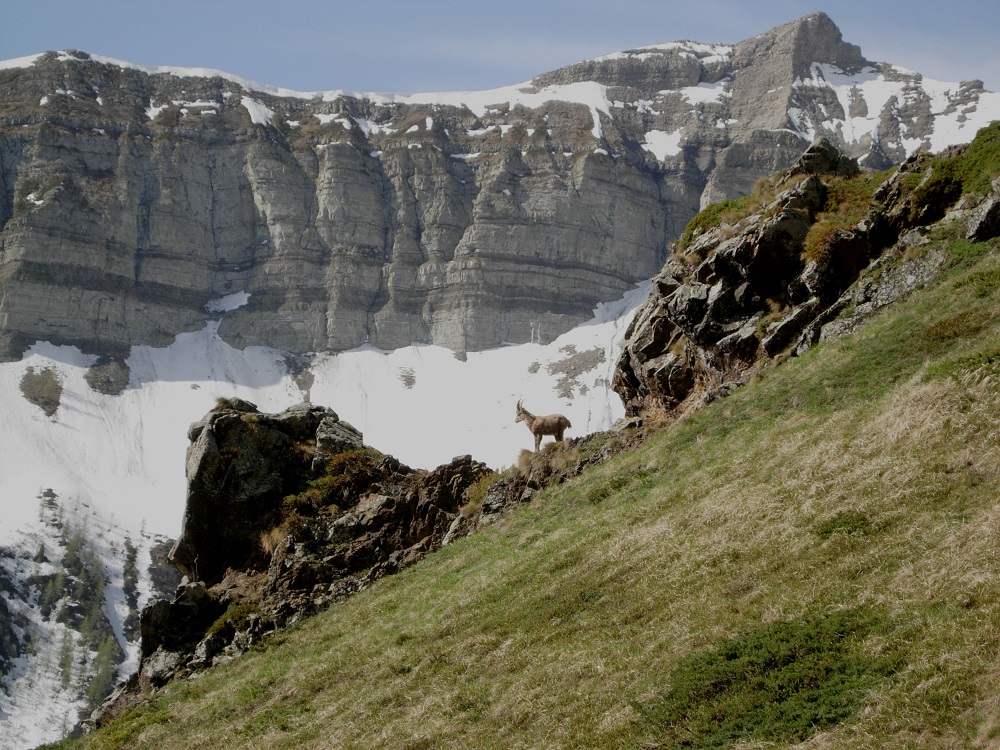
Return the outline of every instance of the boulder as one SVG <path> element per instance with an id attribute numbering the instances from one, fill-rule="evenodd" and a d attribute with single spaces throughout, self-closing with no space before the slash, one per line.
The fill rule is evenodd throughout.
<path id="1" fill-rule="evenodd" d="M 970 240 L 980 242 L 1000 236 L 1000 177 L 992 182 L 991 192 L 970 218 L 966 237 Z"/>
<path id="2" fill-rule="evenodd" d="M 325 436 L 340 419 L 331 410 L 311 405 L 298 405 L 278 415 L 260 414 L 252 404 L 231 400 L 223 403 L 188 431 L 192 440 L 187 452 L 187 497 L 181 533 L 170 554 L 170 560 L 188 577 L 211 585 L 220 581 L 229 567 L 240 568 L 266 564 L 262 558 L 261 535 L 276 524 L 283 498 L 301 491 L 313 476 L 313 459 L 318 450 L 318 433 L 322 425 Z M 352 437 L 351 447 L 360 444 L 360 432 L 345 428 L 343 433 Z"/>

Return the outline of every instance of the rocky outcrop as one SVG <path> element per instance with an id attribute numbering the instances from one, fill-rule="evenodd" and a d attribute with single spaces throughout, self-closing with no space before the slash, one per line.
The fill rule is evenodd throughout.
<path id="1" fill-rule="evenodd" d="M 185 575 L 173 598 L 154 601 L 142 611 L 140 622 L 142 641 L 140 667 L 94 716 L 93 726 L 119 715 L 148 692 L 175 678 L 229 660 L 277 629 L 318 612 L 331 603 L 417 561 L 430 552 L 474 529 L 480 520 L 462 512 L 473 489 L 493 472 L 467 455 L 431 471 L 415 471 L 363 445 L 361 434 L 327 408 L 302 403 L 279 414 L 263 414 L 250 402 L 232 399 L 221 402 L 202 420 L 190 426 L 187 462 L 188 492 L 182 533 L 170 553 L 170 559 Z"/>
<path id="2" fill-rule="evenodd" d="M 857 170 L 821 138 L 778 181 L 777 196 L 734 224 L 720 223 L 695 238 L 654 277 L 654 292 L 632 321 L 613 382 L 630 415 L 678 413 L 724 395 L 775 357 L 800 354 L 818 341 L 851 331 L 859 322 L 927 280 L 940 268 L 945 258 L 938 252 L 910 252 L 915 245 L 927 244 L 919 229 L 942 219 L 961 194 L 961 186 L 949 177 L 938 178 L 926 153 L 911 158 L 875 191 L 866 216 L 854 226 L 815 225 L 828 206 L 828 181 Z M 990 237 L 990 210 L 997 197 L 995 191 L 976 206 L 964 206 L 959 213 L 967 219 L 971 236 Z M 943 157 L 959 157 L 964 149 L 954 148 Z"/>
<path id="3" fill-rule="evenodd" d="M 297 94 L 244 83 L 233 78 L 143 69 L 73 51 L 43 54 L 30 64 L 0 70 L 0 357 L 15 358 L 39 339 L 119 358 L 134 344 L 166 345 L 179 333 L 217 323 L 219 334 L 237 348 L 261 344 L 292 353 L 343 350 L 366 342 L 388 349 L 417 342 L 442 344 L 459 352 L 527 341 L 548 341 L 588 317 L 597 302 L 610 300 L 661 269 L 670 243 L 702 205 L 748 192 L 756 179 L 790 166 L 813 137 L 825 134 L 843 153 L 876 167 L 899 162 L 918 145 L 929 145 L 940 122 L 950 131 L 975 128 L 982 89 L 974 81 L 955 86 L 933 110 L 918 75 L 867 62 L 824 13 L 810 15 L 733 46 L 681 42 L 627 51 L 541 75 L 528 84 L 490 92 L 390 97 L 336 92 Z"/>
<path id="4" fill-rule="evenodd" d="M 216 584 L 230 567 L 241 569 L 253 566 L 262 555 L 260 536 L 280 523 L 282 499 L 303 490 L 307 481 L 321 471 L 324 462 L 338 453 L 363 447 L 361 434 L 330 410 L 305 403 L 277 415 L 261 414 L 253 404 L 232 398 L 188 430 L 190 443 L 187 453 L 187 496 L 181 534 L 170 554 L 170 560 L 188 579 Z"/>

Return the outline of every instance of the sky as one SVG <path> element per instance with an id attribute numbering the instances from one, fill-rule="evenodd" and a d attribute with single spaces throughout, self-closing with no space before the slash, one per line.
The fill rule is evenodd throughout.
<path id="1" fill-rule="evenodd" d="M 824 7 L 783 0 L 687 0 L 410 0 L 0 0 L 0 60 L 60 49 L 76 49 L 137 64 L 215 69 L 260 83 L 301 91 L 345 90 L 355 92 L 413 93 L 481 90 L 516 84 L 565 65 L 620 50 L 685 39 L 708 43 L 735 43 L 815 11 L 825 11 L 840 28 L 846 41 L 859 45 L 868 60 L 893 63 L 945 82 L 981 78 L 989 90 L 1000 91 L 1000 4 L 993 0 L 910 0 L 906 1 L 839 0 Z"/>

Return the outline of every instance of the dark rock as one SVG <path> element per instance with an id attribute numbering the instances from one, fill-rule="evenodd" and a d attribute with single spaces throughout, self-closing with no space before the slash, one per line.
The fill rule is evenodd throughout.
<path id="1" fill-rule="evenodd" d="M 819 136 L 803 153 L 786 174 L 786 178 L 792 176 L 800 174 L 815 175 L 830 175 L 844 177 L 850 177 L 858 174 L 860 170 L 857 160 L 845 155 L 826 136 Z"/>
<path id="2" fill-rule="evenodd" d="M 819 310 L 820 304 L 818 297 L 813 299 L 798 307 L 782 319 L 768 328 L 761 344 L 768 357 L 774 357 L 794 342 L 804 328 L 815 316 Z"/>
<path id="3" fill-rule="evenodd" d="M 142 610 L 140 618 L 141 648 L 143 658 L 147 657 L 159 649 L 170 652 L 182 651 L 198 642 L 202 637 L 207 627 L 221 615 L 223 610 L 219 602 L 210 595 L 203 582 L 182 584 L 173 600 L 156 600 Z"/>
<path id="4" fill-rule="evenodd" d="M 877 273 L 878 258 L 895 246 L 902 249 L 888 254 L 898 263 L 907 246 L 923 240 L 917 228 L 944 214 L 955 196 L 947 180 L 926 183 L 934 189 L 903 190 L 907 175 L 924 174 L 930 157 L 913 157 L 875 192 L 875 206 L 857 227 L 833 230 L 808 262 L 804 261 L 804 241 L 828 197 L 821 175 L 852 175 L 857 166 L 839 156 L 828 141 L 820 139 L 811 146 L 784 179 L 800 173 L 809 176 L 783 191 L 758 214 L 741 220 L 733 237 L 733 227 L 710 227 L 696 241 L 698 253 L 687 247 L 689 255 L 708 252 L 688 280 L 682 282 L 673 265 L 665 268 L 646 305 L 634 316 L 612 383 L 625 404 L 627 416 L 640 416 L 648 411 L 671 413 L 721 397 L 743 382 L 767 360 L 789 352 L 795 356 L 824 337 L 837 334 L 855 318 L 833 322 L 850 305 L 861 319 L 884 300 L 897 298 L 941 266 L 936 256 L 903 263 L 907 272 Z M 986 201 L 977 213 L 985 235 L 992 204 Z M 845 294 L 865 271 L 870 281 L 859 285 L 850 299 Z M 865 298 L 865 283 L 870 285 L 871 300 Z"/>
<path id="5" fill-rule="evenodd" d="M 261 535 L 276 524 L 283 498 L 301 491 L 313 476 L 313 458 L 317 451 L 317 434 L 322 424 L 326 436 L 337 419 L 336 414 L 328 409 L 306 405 L 296 406 L 279 415 L 261 415 L 253 405 L 230 401 L 193 427 L 188 433 L 193 439 L 187 454 L 188 494 L 181 534 L 171 552 L 170 559 L 188 578 L 205 581 L 210 585 L 220 581 L 228 567 L 242 568 L 262 563 Z M 352 429 L 344 432 L 360 441 L 360 434 Z"/>
<path id="6" fill-rule="evenodd" d="M 1000 235 L 1000 178 L 993 181 L 991 193 L 974 213 L 970 220 L 966 237 L 970 240 L 979 242 L 988 240 Z"/>

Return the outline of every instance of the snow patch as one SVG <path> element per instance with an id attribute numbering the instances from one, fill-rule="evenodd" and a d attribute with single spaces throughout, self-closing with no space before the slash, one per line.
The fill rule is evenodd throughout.
<path id="1" fill-rule="evenodd" d="M 205 306 L 205 310 L 210 313 L 223 312 L 234 310 L 246 305 L 249 300 L 250 296 L 249 292 L 242 291 L 230 294 L 211 300 Z"/>
<path id="2" fill-rule="evenodd" d="M 683 87 L 677 90 L 687 103 L 696 105 L 720 103 L 726 97 L 731 95 L 726 86 L 726 82 L 720 82 L 716 83 L 700 83 L 696 86 Z"/>
<path id="3" fill-rule="evenodd" d="M 663 161 L 670 156 L 675 156 L 681 153 L 681 148 L 682 130 L 671 132 L 656 130 L 652 130 L 646 133 L 645 139 L 642 144 L 642 148 L 652 153 L 658 160 Z"/>
<path id="4" fill-rule="evenodd" d="M 244 95 L 241 99 L 242 105 L 246 108 L 250 115 L 252 123 L 265 126 L 269 125 L 274 114 L 274 112 L 267 107 L 260 101 Z"/>

